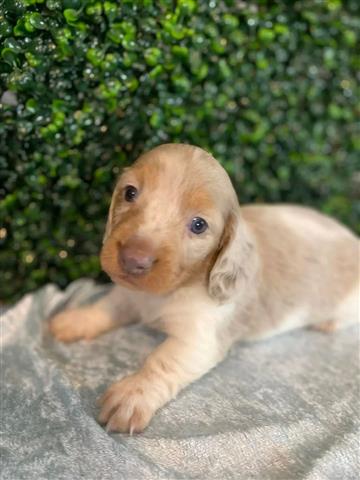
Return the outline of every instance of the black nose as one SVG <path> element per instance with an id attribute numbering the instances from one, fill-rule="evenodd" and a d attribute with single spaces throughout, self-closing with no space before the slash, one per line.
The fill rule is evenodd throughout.
<path id="1" fill-rule="evenodd" d="M 154 257 L 147 253 L 140 251 L 135 248 L 128 247 L 122 249 L 119 254 L 119 261 L 120 265 L 124 272 L 129 274 L 138 276 L 146 274 L 150 269 L 154 262 Z"/>

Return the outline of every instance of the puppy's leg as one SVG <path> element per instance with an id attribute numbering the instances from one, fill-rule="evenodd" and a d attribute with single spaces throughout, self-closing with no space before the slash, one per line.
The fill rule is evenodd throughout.
<path id="1" fill-rule="evenodd" d="M 311 326 L 312 329 L 320 331 L 327 333 L 331 333 L 355 324 L 360 324 L 360 285 L 358 285 L 339 305 L 334 314 L 332 318 L 326 321 Z"/>
<path id="2" fill-rule="evenodd" d="M 317 324 L 311 325 L 309 328 L 312 330 L 314 330 L 325 333 L 332 333 L 338 329 L 339 328 L 338 323 L 333 320 L 328 320 Z"/>
<path id="3" fill-rule="evenodd" d="M 60 341 L 65 342 L 73 342 L 81 339 L 85 339 L 89 340 L 111 329 L 116 327 L 117 323 L 114 317 L 108 314 L 108 312 L 94 305 L 93 306 L 71 309 L 61 312 L 51 319 L 51 322 L 49 328 L 52 335 Z"/>
<path id="4" fill-rule="evenodd" d="M 107 424 L 107 431 L 131 432 L 140 432 L 144 430 L 157 410 L 173 398 L 184 387 L 210 370 L 222 359 L 226 352 L 224 348 L 220 349 L 214 335 L 208 335 L 208 331 L 201 334 L 195 334 L 190 338 L 181 338 L 169 337 L 148 357 L 140 371 L 124 378 L 110 387 L 99 401 L 101 411 L 98 419 L 100 423 Z"/>
<path id="5" fill-rule="evenodd" d="M 92 305 L 66 310 L 57 314 L 51 319 L 49 327 L 51 333 L 60 341 L 67 342 L 71 342 L 83 339 L 89 340 L 114 328 L 131 323 L 135 319 L 135 314 L 125 292 L 118 287 L 114 287 L 109 294 L 96 303 Z"/>

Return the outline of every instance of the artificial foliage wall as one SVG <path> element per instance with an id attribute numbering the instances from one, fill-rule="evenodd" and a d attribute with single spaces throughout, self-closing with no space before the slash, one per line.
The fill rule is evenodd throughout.
<path id="1" fill-rule="evenodd" d="M 181 142 L 197 144 L 211 151 L 231 174 L 242 202 L 298 202 L 315 206 L 334 215 L 360 232 L 359 173 L 359 73 L 360 2 L 356 0 L 253 1 L 187 0 L 171 1 L 1 0 L 0 9 L 0 300 L 14 300 L 23 293 L 50 281 L 63 286 L 79 276 L 99 276 L 98 254 L 112 187 L 122 166 L 132 161 L 142 150 L 164 142 Z"/>

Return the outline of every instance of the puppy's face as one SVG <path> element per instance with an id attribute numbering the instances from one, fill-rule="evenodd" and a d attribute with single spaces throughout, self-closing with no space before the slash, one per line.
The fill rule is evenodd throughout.
<path id="1" fill-rule="evenodd" d="M 196 147 L 172 144 L 160 146 L 140 157 L 131 168 L 126 169 L 118 181 L 113 195 L 101 258 L 102 267 L 113 281 L 128 287 L 159 294 L 164 294 L 172 291 L 182 284 L 194 278 L 206 278 L 213 264 L 222 238 L 230 207 L 234 201 L 234 193 L 230 181 L 221 166 L 206 152 Z"/>

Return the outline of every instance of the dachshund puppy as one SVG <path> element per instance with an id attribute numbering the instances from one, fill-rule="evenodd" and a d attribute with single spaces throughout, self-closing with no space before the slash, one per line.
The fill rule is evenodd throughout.
<path id="1" fill-rule="evenodd" d="M 206 373 L 222 360 L 234 341 L 261 339 L 307 325 L 328 332 L 359 320 L 360 242 L 354 234 L 331 218 L 310 209 L 287 205 L 259 205 L 239 207 L 237 196 L 225 171 L 209 153 L 191 145 L 169 144 L 160 146 L 143 155 L 120 176 L 113 193 L 101 256 L 102 267 L 116 284 L 108 295 L 93 306 L 64 311 L 53 318 L 50 329 L 57 339 L 66 342 L 93 338 L 115 327 L 139 320 L 166 333 L 168 337 L 148 357 L 140 370 L 113 384 L 100 399 L 101 411 L 98 419 L 111 431 L 141 432 L 149 423 L 156 411 L 173 398 L 183 388 Z"/>

